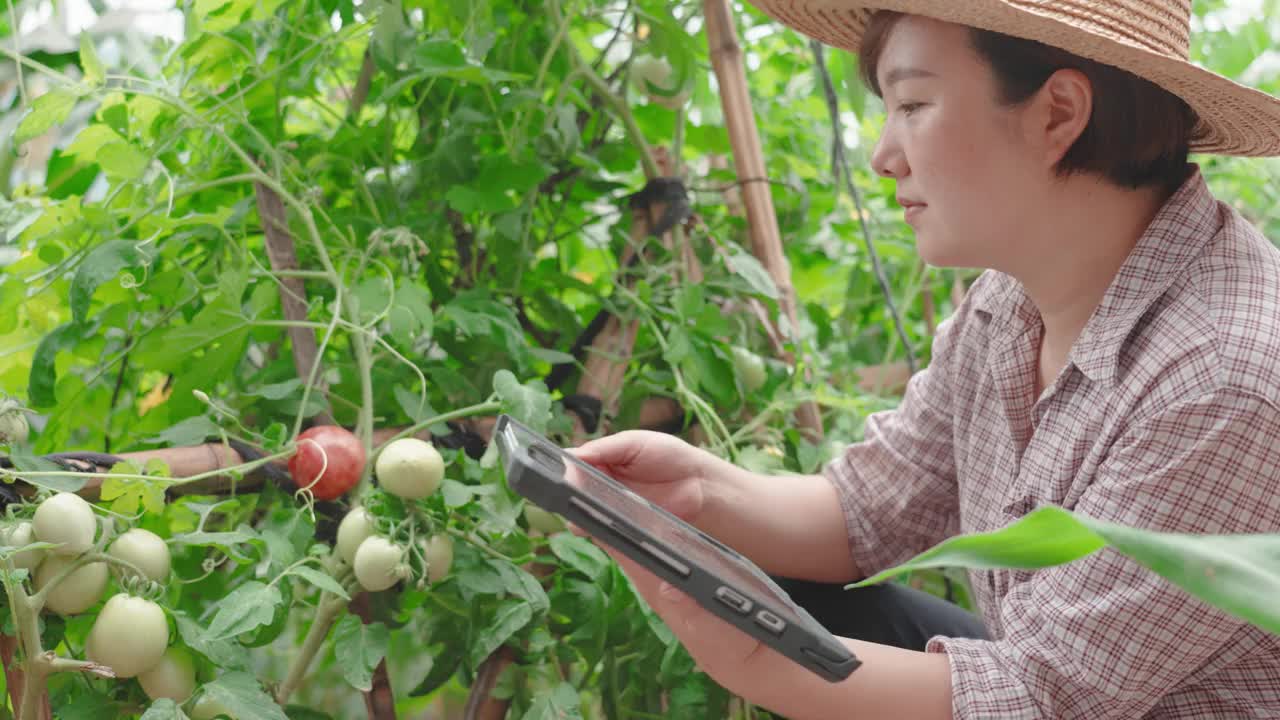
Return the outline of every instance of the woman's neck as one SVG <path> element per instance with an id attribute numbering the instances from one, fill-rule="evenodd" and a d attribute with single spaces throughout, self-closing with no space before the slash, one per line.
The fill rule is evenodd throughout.
<path id="1" fill-rule="evenodd" d="M 1056 185 L 1035 219 L 1036 224 L 1019 241 L 1018 251 L 1010 268 L 1000 268 L 1020 281 L 1039 311 L 1044 325 L 1043 344 L 1047 351 L 1065 356 L 1087 323 L 1122 265 L 1168 196 L 1159 190 L 1126 190 L 1086 176 L 1073 176 Z"/>

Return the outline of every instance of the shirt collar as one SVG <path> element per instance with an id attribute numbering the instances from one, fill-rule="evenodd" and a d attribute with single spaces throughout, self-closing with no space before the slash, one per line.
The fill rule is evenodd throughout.
<path id="1" fill-rule="evenodd" d="M 1222 223 L 1215 200 L 1197 166 L 1180 187 L 1159 210 L 1121 267 L 1071 350 L 1069 361 L 1091 380 L 1109 386 L 1116 380 L 1120 350 L 1142 316 L 1173 284 L 1200 254 L 1206 244 L 1216 235 Z M 1021 284 L 1011 276 L 999 273 L 991 291 L 975 298 L 975 310 L 989 314 L 994 331 L 1021 334 L 1039 322 L 1039 313 Z"/>

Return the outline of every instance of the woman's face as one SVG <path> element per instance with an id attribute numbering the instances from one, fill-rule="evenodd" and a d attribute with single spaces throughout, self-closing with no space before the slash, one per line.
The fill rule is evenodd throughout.
<path id="1" fill-rule="evenodd" d="M 1024 139 L 1025 110 L 1000 106 L 995 78 L 987 62 L 971 47 L 968 28 L 916 16 L 904 16 L 891 28 L 879 58 L 877 74 L 888 116 L 871 161 L 876 172 L 896 179 L 898 202 L 904 206 L 906 220 L 916 231 L 919 256 L 936 267 L 1005 267 L 1018 250 L 1018 238 L 1025 232 L 1051 184 L 1053 176 Z"/>

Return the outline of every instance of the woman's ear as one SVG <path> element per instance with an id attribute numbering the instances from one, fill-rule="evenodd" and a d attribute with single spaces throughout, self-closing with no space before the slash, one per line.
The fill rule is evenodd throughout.
<path id="1" fill-rule="evenodd" d="M 1049 77 L 1036 95 L 1033 101 L 1037 107 L 1032 114 L 1036 126 L 1031 129 L 1037 142 L 1044 152 L 1044 160 L 1049 167 L 1056 166 L 1072 147 L 1088 125 L 1092 114 L 1093 91 L 1091 83 L 1085 74 L 1076 69 L 1060 69 Z"/>

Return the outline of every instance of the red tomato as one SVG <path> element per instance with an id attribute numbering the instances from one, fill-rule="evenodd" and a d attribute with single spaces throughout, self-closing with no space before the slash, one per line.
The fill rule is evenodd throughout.
<path id="1" fill-rule="evenodd" d="M 290 473 L 297 488 L 308 487 L 318 500 L 332 500 L 341 496 L 353 488 L 358 482 L 366 463 L 366 453 L 364 447 L 355 435 L 342 427 L 325 425 L 311 428 L 298 435 L 297 450 L 288 463 Z"/>

